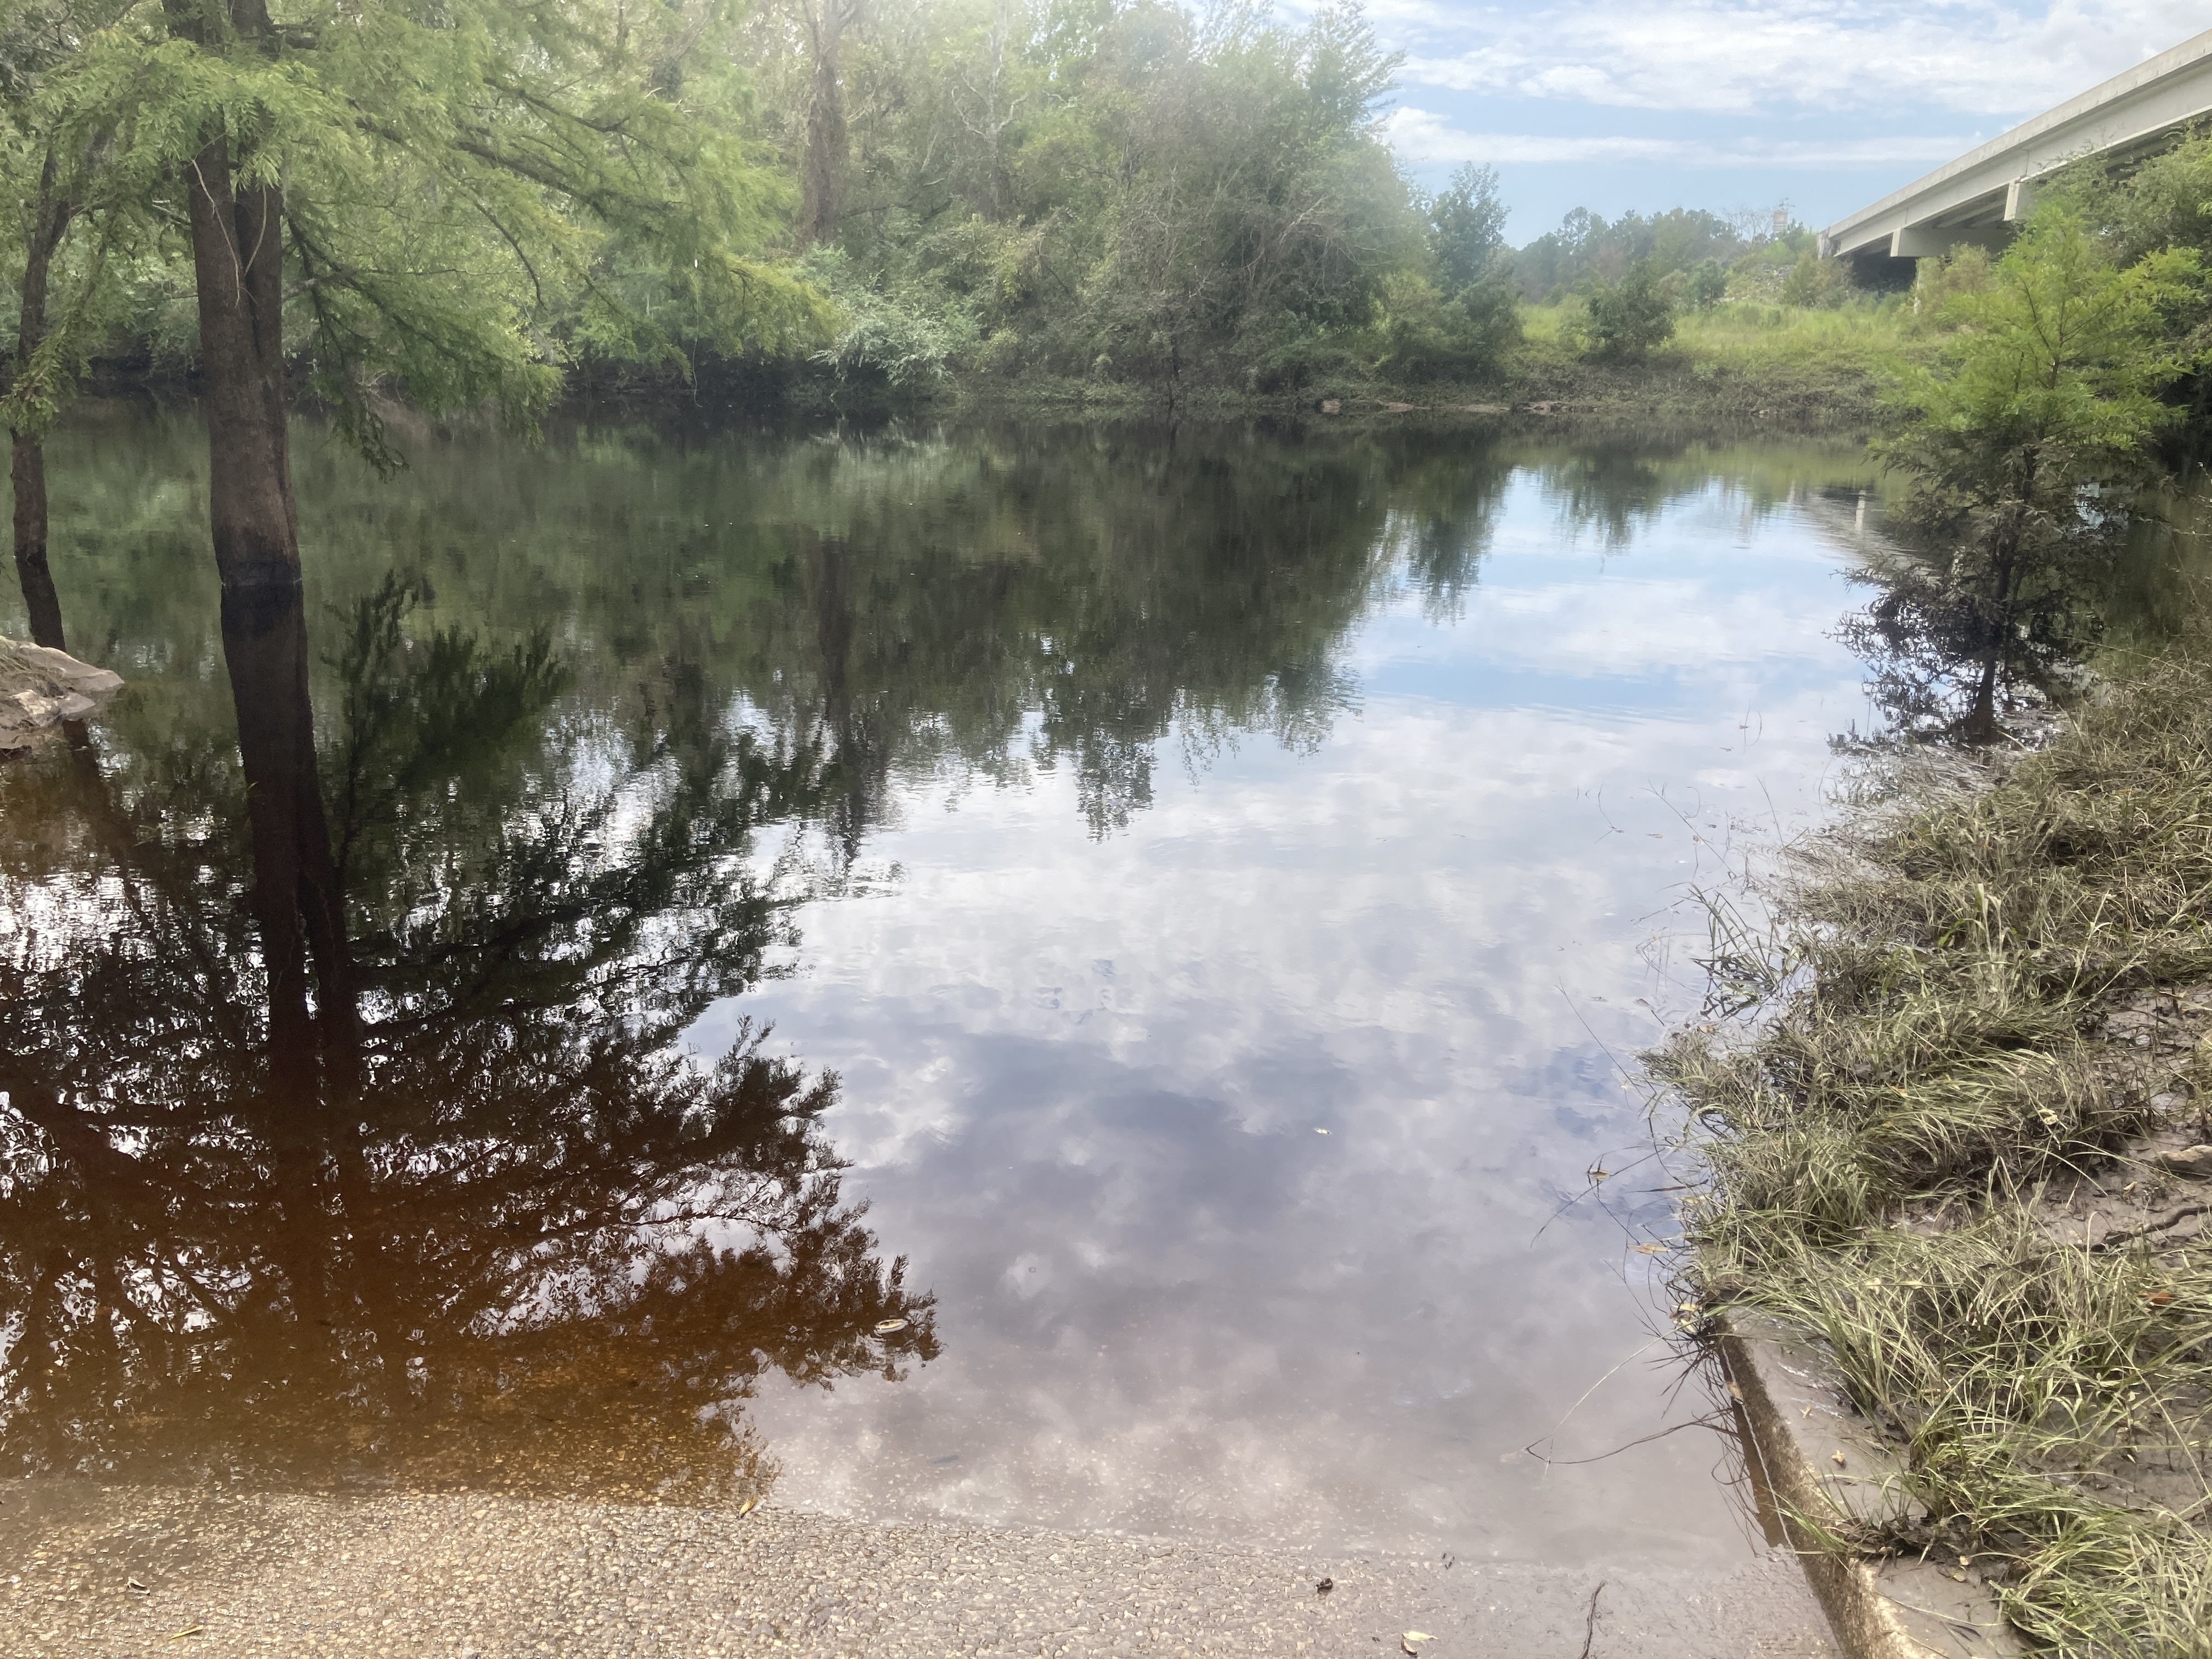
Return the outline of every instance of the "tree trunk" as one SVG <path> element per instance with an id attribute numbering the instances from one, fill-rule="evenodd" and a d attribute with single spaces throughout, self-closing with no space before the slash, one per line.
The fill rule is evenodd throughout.
<path id="1" fill-rule="evenodd" d="M 187 168 L 187 189 L 200 325 L 204 407 L 209 436 L 210 519 L 218 574 L 226 592 L 259 587 L 296 587 L 300 578 L 295 513 L 289 471 L 282 337 L 282 194 L 273 185 L 234 189 L 228 138 L 218 134 Z"/>
<path id="2" fill-rule="evenodd" d="M 802 174 L 801 239 L 808 244 L 826 244 L 836 240 L 842 212 L 842 189 L 848 145 L 848 132 L 842 97 L 841 64 L 842 35 L 853 14 L 849 0 L 815 0 L 805 9 L 814 62 L 807 108 L 806 149 Z"/>
<path id="3" fill-rule="evenodd" d="M 14 557 L 29 620 L 31 637 L 36 644 L 64 652 L 67 648 L 60 608 L 47 557 L 47 506 L 42 439 L 19 429 L 13 435 L 11 471 L 14 495 Z"/>
<path id="4" fill-rule="evenodd" d="M 1970 744 L 1984 744 L 1996 742 L 2003 735 L 1994 713 L 1994 695 L 1998 676 L 1999 656 L 1993 645 L 1983 657 L 1972 702 L 1960 734 Z"/>
<path id="5" fill-rule="evenodd" d="M 41 428 L 27 414 L 24 423 L 12 428 L 13 551 L 34 643 L 58 650 L 67 650 L 58 599 L 48 562 L 48 508 Z M 14 359 L 15 385 L 21 386 L 46 331 L 48 293 L 52 264 L 74 212 L 74 204 L 56 195 L 57 157 L 49 146 L 26 242 L 18 334 Z"/>
<path id="6" fill-rule="evenodd" d="M 261 939 L 267 1001 L 267 1070 L 261 1107 L 283 1220 L 273 1243 L 290 1290 L 300 1338 L 298 1358 L 302 1386 L 313 1386 L 333 1362 L 325 1332 L 331 1295 L 325 1170 L 331 1133 L 349 1134 L 357 1118 L 360 1061 L 357 1013 L 343 909 L 320 787 L 307 678 L 307 643 L 301 592 L 297 580 L 238 585 L 227 580 L 221 602 L 224 652 L 236 711 L 254 874 L 251 906 Z"/>
<path id="7" fill-rule="evenodd" d="M 1012 116 L 1001 117 L 1000 102 L 1005 66 L 1006 0 L 996 0 L 987 43 L 988 64 L 984 116 L 985 119 L 987 216 L 992 222 L 1000 222 L 1004 217 L 1007 185 L 1002 154 L 1002 134 Z"/>

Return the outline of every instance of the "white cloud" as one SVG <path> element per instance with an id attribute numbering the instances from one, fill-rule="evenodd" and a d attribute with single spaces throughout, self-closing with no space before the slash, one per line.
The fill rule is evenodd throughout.
<path id="1" fill-rule="evenodd" d="M 1568 136 L 1462 131 L 1440 114 L 1410 106 L 1394 112 L 1384 125 L 1391 146 L 1411 161 L 1434 162 L 1479 161 L 1497 164 L 1643 162 L 1704 167 L 1859 167 L 1900 163 L 1934 166 L 1953 158 L 1983 141 L 1979 134 L 1891 134 L 1868 137 L 1807 140 L 1746 139 L 1726 143 L 1698 139 L 1602 135 Z"/>
<path id="2" fill-rule="evenodd" d="M 1528 10 L 1383 1 L 1371 9 L 1385 37 L 1408 52 L 1404 82 L 1467 93 L 1508 94 L 1660 111 L 1737 115 L 1781 111 L 1928 110 L 2019 118 L 2061 100 L 2198 32 L 2208 20 L 2200 6 L 2180 0 L 2063 0 L 2039 8 L 1982 0 L 1928 6 L 1903 0 L 1724 0 L 1642 8 L 1581 0 Z"/>

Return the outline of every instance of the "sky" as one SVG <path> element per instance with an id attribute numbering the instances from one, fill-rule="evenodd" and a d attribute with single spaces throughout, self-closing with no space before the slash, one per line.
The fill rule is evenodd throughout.
<path id="1" fill-rule="evenodd" d="M 1514 6 L 1451 0 L 1369 0 L 1367 13 L 1387 44 L 1406 56 L 1388 136 L 1419 182 L 1432 188 L 1462 161 L 1494 164 L 1512 210 L 1509 239 L 1525 244 L 1580 205 L 1608 216 L 1680 205 L 1724 211 L 1788 204 L 1794 217 L 1816 228 L 1833 222 L 2025 119 L 2212 26 L 2212 8 L 2183 0 L 2062 0 L 2045 4 L 1989 0 L 1583 0 Z"/>

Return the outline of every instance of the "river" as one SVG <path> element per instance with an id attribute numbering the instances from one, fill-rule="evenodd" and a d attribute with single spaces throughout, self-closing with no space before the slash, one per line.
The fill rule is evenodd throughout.
<path id="1" fill-rule="evenodd" d="M 1819 816 L 1838 735 L 1869 726 L 1865 667 L 1838 638 L 1873 477 L 1856 448 L 1580 441 L 1529 430 L 897 425 L 798 433 L 572 423 L 538 445 L 426 427 L 406 433 L 410 470 L 380 480 L 311 422 L 295 438 L 307 596 L 299 635 L 224 624 L 205 547 L 203 439 L 190 416 L 109 407 L 72 422 L 53 447 L 54 565 L 75 650 L 130 682 L 88 738 L 0 767 L 0 921 L 11 969 L 0 1245 L 0 1449 L 13 1476 L 638 1498 L 1474 1559 L 1723 1568 L 1760 1548 L 1711 1393 L 1668 1342 L 1666 1243 L 1681 1180 L 1634 1055 L 1699 1007 L 1705 890 Z M 258 917 L 289 883 L 343 919 L 272 963 Z M 247 790 L 233 676 L 264 759 Z"/>

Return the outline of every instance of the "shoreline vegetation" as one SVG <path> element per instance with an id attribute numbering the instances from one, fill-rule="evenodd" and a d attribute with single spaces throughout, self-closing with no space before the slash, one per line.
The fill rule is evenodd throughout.
<path id="1" fill-rule="evenodd" d="M 1864 573 L 1877 596 L 1849 639 L 1877 668 L 1869 690 L 1889 714 L 1889 742 L 1869 746 L 1840 821 L 1792 850 L 1762 926 L 1716 900 L 1706 1008 L 1645 1059 L 1650 1077 L 1683 1106 L 1705 1182 L 1683 1209 L 1680 1324 L 1700 1340 L 1779 1322 L 1808 1337 L 1893 1470 L 1884 1499 L 1787 1516 L 1799 1549 L 1849 1561 L 1911 1560 L 1990 1595 L 2028 1650 L 2074 1656 L 2212 1655 L 2212 614 L 2186 568 L 2199 529 L 2204 240 L 2157 199 L 2176 170 L 2208 165 L 2196 143 L 2125 180 L 2072 179 L 1944 312 L 1949 330 L 1887 400 L 1875 454 L 1898 490 L 1893 544 Z M 2150 538 L 2166 627 L 2128 629 L 2119 570 Z M 1847 1485 L 1857 1466 L 1839 1446 L 1815 1474 Z"/>
<path id="2" fill-rule="evenodd" d="M 1841 822 L 1800 849 L 1773 932 L 1717 949 L 1716 1006 L 1648 1058 L 1651 1075 L 1687 1104 L 1711 1184 L 1685 1212 L 1686 1323 L 1704 1332 L 1748 1312 L 1775 1316 L 1820 1341 L 1849 1400 L 1896 1455 L 1903 1498 L 1880 1520 L 1792 1516 L 1799 1547 L 1852 1557 L 1914 1556 L 1985 1585 L 2037 1648 L 2069 1655 L 2203 1655 L 2212 1627 L 2212 1239 L 2204 1228 L 2212 1194 L 2212 941 L 2203 916 L 2212 879 L 2212 635 L 2204 633 L 2112 680 L 2045 749 L 1970 765 L 1891 757 Z"/>
<path id="3" fill-rule="evenodd" d="M 1523 307 L 1524 339 L 1495 371 L 1479 379 L 1401 381 L 1346 376 L 1289 391 L 1261 393 L 1224 386 L 1188 389 L 1172 405 L 1146 386 L 1043 374 L 949 380 L 915 397 L 844 396 L 835 385 L 780 380 L 764 390 L 758 373 L 741 366 L 699 369 L 690 381 L 607 367 L 571 377 L 556 409 L 570 416 L 605 410 L 805 420 L 1030 416 L 1076 419 L 1391 419 L 1411 416 L 1530 418 L 1717 437 L 1755 428 L 1784 435 L 1862 440 L 1880 428 L 1884 402 L 1909 368 L 1934 350 L 1937 337 L 1903 308 L 1821 311 L 1747 303 L 1682 319 L 1669 343 L 1634 362 L 1589 362 L 1565 337 L 1576 315 L 1571 305 Z M 198 376 L 186 369 L 128 361 L 93 363 L 79 396 L 187 401 L 199 395 Z M 380 401 L 392 431 L 429 429 L 410 404 Z M 302 383 L 295 406 L 332 412 Z"/>

